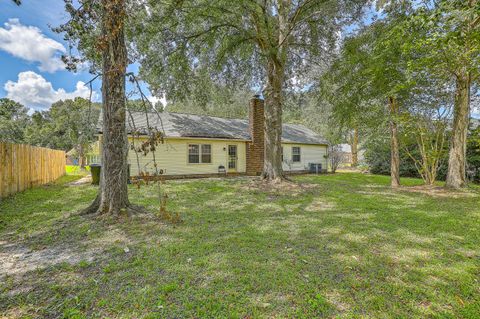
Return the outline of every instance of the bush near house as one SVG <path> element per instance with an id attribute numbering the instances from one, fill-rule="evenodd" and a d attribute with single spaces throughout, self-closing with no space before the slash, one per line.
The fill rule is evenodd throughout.
<path id="1" fill-rule="evenodd" d="M 386 175 L 390 175 L 390 140 L 382 138 L 372 138 L 364 144 L 365 152 L 365 161 L 368 166 L 371 173 L 375 174 Z M 469 179 L 476 183 L 480 183 L 480 126 L 470 129 L 467 139 L 467 174 Z M 420 177 L 411 158 L 404 152 L 400 152 L 400 175 L 404 177 Z M 444 181 L 446 178 L 448 166 L 448 152 L 446 152 L 438 171 L 438 176 L 437 180 Z M 418 151 L 415 151 L 417 145 L 408 145 L 409 149 L 413 150 L 413 155 L 419 157 Z"/>
<path id="2" fill-rule="evenodd" d="M 385 139 L 372 139 L 364 144 L 365 151 L 364 155 L 366 164 L 367 164 L 371 173 L 383 175 L 390 175 L 390 141 Z M 405 152 L 401 151 L 400 154 L 400 176 L 405 177 L 413 177 L 420 178 L 420 177 L 413 161 Z M 439 167 L 437 179 L 438 181 L 445 181 L 448 167 L 448 151 L 444 157 L 442 163 Z M 416 145 L 409 145 L 413 156 L 420 157 L 418 150 L 416 150 Z"/>
<path id="3" fill-rule="evenodd" d="M 467 156 L 468 166 L 467 170 L 474 182 L 480 183 L 480 125 L 475 129 L 470 131 L 470 133 L 467 139 Z"/>

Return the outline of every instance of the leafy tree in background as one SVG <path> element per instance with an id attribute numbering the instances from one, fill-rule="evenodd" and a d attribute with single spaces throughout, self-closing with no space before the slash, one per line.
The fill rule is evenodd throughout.
<path id="1" fill-rule="evenodd" d="M 190 97 L 168 104 L 167 111 L 172 112 L 176 112 L 194 114 L 215 116 L 227 118 L 246 118 L 248 115 L 248 102 L 253 95 L 253 91 L 238 89 L 232 89 L 225 87 L 221 87 L 217 85 L 212 85 L 211 90 L 205 92 L 204 99 L 200 100 L 195 96 Z"/>
<path id="2" fill-rule="evenodd" d="M 242 0 L 236 1 L 222 0 L 216 1 L 196 0 L 194 1 L 168 1 L 169 6 L 159 1 L 149 1 L 147 10 L 134 20 L 139 21 L 136 34 L 143 34 L 136 40 L 139 53 L 146 58 L 142 62 L 142 74 L 151 87 L 166 91 L 168 95 L 181 95 L 185 87 L 190 88 L 203 84 L 198 79 L 199 74 L 208 69 L 210 76 L 225 86 L 238 84 L 248 87 L 264 87 L 265 107 L 265 157 L 262 178 L 271 181 L 278 181 L 284 178 L 281 160 L 281 144 L 282 116 L 285 88 L 299 85 L 294 83 L 302 80 L 302 75 L 312 68 L 312 60 L 321 65 L 328 52 L 334 50 L 339 30 L 350 17 L 359 15 L 366 1 L 360 0 L 355 1 L 331 0 L 317 1 L 305 0 L 301 1 L 279 0 L 253 1 Z"/>
<path id="3" fill-rule="evenodd" d="M 379 128 L 383 128 L 386 120 L 384 104 L 378 94 L 370 85 L 371 79 L 368 75 L 367 70 L 371 51 L 365 49 L 372 43 L 370 38 L 361 32 L 359 35 L 350 37 L 345 40 L 337 58 L 333 62 L 327 72 L 322 76 L 318 93 L 320 103 L 329 105 L 330 113 L 328 132 L 337 132 L 341 143 L 347 142 L 352 148 L 352 165 L 357 166 L 358 160 L 359 138 L 365 139 L 368 135 L 373 133 L 378 134 Z M 387 134 L 386 130 L 380 134 Z"/>
<path id="4" fill-rule="evenodd" d="M 412 16 L 403 27 L 410 30 L 405 35 L 404 50 L 412 52 L 417 56 L 408 63 L 412 73 L 422 73 L 433 74 L 444 79 L 446 87 L 453 85 L 455 89 L 454 115 L 448 166 L 448 175 L 446 183 L 446 187 L 459 188 L 466 185 L 466 156 L 467 136 L 470 113 L 471 87 L 474 83 L 479 81 L 480 70 L 480 0 L 441 0 L 430 3 L 426 1 Z"/>
<path id="5" fill-rule="evenodd" d="M 74 148 L 78 154 L 80 167 L 84 167 L 85 163 L 85 154 L 88 150 L 90 144 L 95 140 L 96 126 L 100 112 L 100 105 L 96 103 L 91 104 L 88 100 L 81 98 L 76 98 L 73 100 L 68 100 L 55 102 L 47 111 L 39 112 L 35 112 L 32 116 L 31 124 L 26 128 L 25 135 L 25 139 L 27 143 L 32 145 L 41 146 L 68 151 Z"/>
<path id="6" fill-rule="evenodd" d="M 62 135 L 61 141 L 66 144 L 62 149 L 68 149 L 75 148 L 78 155 L 80 168 L 84 168 L 85 164 L 85 155 L 88 150 L 89 145 L 95 140 L 96 126 L 100 112 L 98 104 L 92 106 L 89 101 L 82 98 L 77 98 L 74 100 L 67 100 L 54 103 L 49 110 L 51 119 L 53 121 L 55 131 Z"/>
<path id="7" fill-rule="evenodd" d="M 390 144 L 390 139 L 388 135 L 375 134 L 370 136 L 365 140 L 363 145 L 365 162 L 369 166 L 369 171 L 373 174 L 390 175 L 390 159 L 391 155 Z M 414 162 L 411 157 L 406 154 L 406 152 L 400 152 L 400 160 L 399 175 L 402 177 L 415 177 L 420 178 L 420 176 Z M 410 148 L 413 156 L 420 156 L 415 142 L 411 139 L 404 139 L 402 148 Z M 444 180 L 446 172 L 446 166 L 444 167 L 440 167 L 436 178 Z"/>
<path id="8" fill-rule="evenodd" d="M 443 157 L 443 137 L 445 132 L 444 125 L 439 123 L 446 121 L 434 115 L 426 116 L 417 112 L 419 106 L 428 113 L 439 108 L 448 109 L 450 104 L 437 104 L 431 103 L 437 101 L 435 95 L 442 91 L 449 92 L 451 87 L 456 87 L 456 91 L 450 95 L 454 105 L 453 125 L 449 161 L 449 176 L 446 186 L 459 187 L 464 186 L 465 176 L 465 142 L 470 110 L 470 89 L 478 78 L 479 62 L 479 44 L 480 6 L 477 0 L 461 1 L 449 1 L 425 2 L 413 5 L 411 1 L 393 2 L 385 2 L 385 18 L 364 28 L 347 41 L 341 56 L 341 63 L 347 66 L 344 73 L 346 77 L 337 77 L 337 86 L 347 94 L 341 94 L 336 103 L 335 114 L 340 114 L 340 118 L 347 122 L 362 112 L 355 112 L 354 96 L 369 107 L 373 104 L 367 101 L 387 99 L 390 111 L 391 151 L 391 166 L 392 186 L 398 185 L 400 164 L 398 122 L 400 118 L 409 118 L 403 124 L 409 138 L 418 139 L 420 132 L 430 136 L 428 146 L 422 141 L 416 145 L 419 157 L 423 157 L 422 163 L 430 167 L 431 174 L 439 164 L 437 160 Z M 411 102 L 417 97 L 428 96 L 421 104 Z M 348 72 L 356 75 L 349 81 Z M 353 50 L 345 50 L 353 43 Z M 402 149 L 412 151 L 408 146 Z M 413 123 L 421 124 L 421 129 Z M 361 90 L 362 86 L 368 90 Z M 421 147 L 427 147 L 428 151 Z"/>
<path id="9" fill-rule="evenodd" d="M 7 98 L 0 98 L 0 140 L 11 143 L 25 143 L 25 128 L 29 125 L 30 119 L 28 113 L 28 109 L 21 104 Z"/>
<path id="10" fill-rule="evenodd" d="M 65 146 L 63 142 L 63 136 L 59 135 L 55 136 L 55 126 L 51 118 L 49 111 L 35 111 L 31 116 L 31 121 L 29 126 L 25 128 L 25 142 L 30 145 L 50 148 L 55 149 L 60 148 L 68 152 L 69 148 L 62 148 Z M 57 140 L 60 140 L 61 146 L 57 145 Z"/>
<path id="11" fill-rule="evenodd" d="M 430 186 L 435 183 L 439 169 L 444 163 L 447 153 L 447 143 L 448 111 L 439 108 L 436 110 L 430 109 L 417 111 L 416 113 L 409 112 L 405 112 L 400 116 L 401 130 L 402 149 L 410 158 L 413 162 L 419 174 L 426 184 Z M 437 114 L 432 114 L 435 110 Z"/>
<path id="12" fill-rule="evenodd" d="M 449 125 L 452 116 L 453 102 L 451 91 L 443 86 L 443 80 L 432 75 L 424 75 L 416 77 L 411 77 L 415 84 L 405 102 L 405 106 L 399 117 L 400 131 L 401 135 L 402 149 L 410 158 L 414 162 L 419 174 L 427 185 L 433 185 L 438 176 L 439 171 L 445 171 L 448 155 L 448 137 L 450 136 Z"/>
<path id="13" fill-rule="evenodd" d="M 145 112 L 145 111 L 149 112 L 153 112 L 156 111 L 152 108 L 154 108 L 160 112 L 163 111 L 163 104 L 162 106 L 160 102 L 158 102 L 154 105 L 147 104 L 143 101 L 140 99 L 134 99 L 130 100 L 126 100 L 126 107 L 129 111 L 134 112 Z"/>
<path id="14" fill-rule="evenodd" d="M 480 182 L 480 126 L 478 126 L 470 131 L 467 140 L 467 157 L 469 177 L 475 182 L 478 183 Z"/>
<path id="15" fill-rule="evenodd" d="M 398 187 L 400 183 L 400 155 L 398 131 L 398 118 L 401 106 L 408 96 L 411 85 L 406 72 L 406 58 L 401 49 L 401 32 L 395 26 L 403 20 L 409 7 L 397 7 L 389 10 L 385 18 L 362 28 L 352 36 L 346 39 L 339 57 L 331 67 L 325 78 L 323 91 L 327 98 L 334 106 L 333 113 L 338 123 L 348 128 L 347 132 L 352 135 L 352 144 L 357 144 L 359 130 L 371 128 L 375 131 L 383 127 L 388 119 L 390 132 L 391 150 L 390 166 L 391 178 L 391 187 Z M 384 110 L 387 104 L 388 111 Z M 351 150 L 356 150 L 356 145 Z"/>

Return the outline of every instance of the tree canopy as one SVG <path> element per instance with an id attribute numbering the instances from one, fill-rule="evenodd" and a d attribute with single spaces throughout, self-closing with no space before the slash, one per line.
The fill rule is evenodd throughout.
<path id="1" fill-rule="evenodd" d="M 200 80 L 205 76 L 212 78 L 216 83 L 233 88 L 255 89 L 263 93 L 265 100 L 265 149 L 263 177 L 269 180 L 283 179 L 281 163 L 281 145 L 282 114 L 285 90 L 301 87 L 311 80 L 312 65 L 319 67 L 325 66 L 329 53 L 334 50 L 339 39 L 338 33 L 344 25 L 360 14 L 366 2 L 361 0 L 351 1 L 336 0 L 314 1 L 309 0 L 299 1 L 276 0 L 260 1 L 215 1 L 198 0 L 186 2 L 172 1 L 162 2 L 150 1 L 137 16 L 132 33 L 138 35 L 134 40 L 142 62 L 141 74 L 155 92 L 166 93 L 171 100 L 196 92 L 202 92 L 202 87 L 206 82 Z"/>
<path id="2" fill-rule="evenodd" d="M 30 123 L 30 119 L 28 113 L 28 109 L 21 104 L 7 98 L 2 98 L 0 101 L 0 139 L 3 141 L 13 143 L 25 143 L 25 129 Z"/>

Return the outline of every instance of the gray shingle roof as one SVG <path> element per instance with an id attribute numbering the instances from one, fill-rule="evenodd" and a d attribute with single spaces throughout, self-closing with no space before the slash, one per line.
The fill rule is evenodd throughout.
<path id="1" fill-rule="evenodd" d="M 165 133 L 166 137 L 187 137 L 250 140 L 249 127 L 248 119 L 229 119 L 210 116 L 176 113 L 163 112 L 158 115 L 155 113 L 149 113 L 147 126 L 147 118 L 143 112 L 131 112 L 131 118 L 127 113 L 127 129 L 128 133 L 134 132 L 134 128 L 142 134 L 146 134 L 149 126 Z M 315 132 L 300 124 L 283 124 L 282 142 L 298 143 L 305 144 L 327 144 L 326 140 Z M 99 132 L 102 132 L 101 115 L 98 126 Z"/>

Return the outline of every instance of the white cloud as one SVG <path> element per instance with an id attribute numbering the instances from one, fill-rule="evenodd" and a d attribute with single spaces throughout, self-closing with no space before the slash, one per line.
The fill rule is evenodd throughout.
<path id="1" fill-rule="evenodd" d="M 164 107 L 165 107 L 167 103 L 165 94 L 160 98 L 159 98 L 155 96 L 150 96 L 146 98 L 155 106 L 159 101 Z"/>
<path id="2" fill-rule="evenodd" d="M 23 26 L 18 19 L 10 19 L 4 24 L 5 28 L 0 28 L 0 50 L 6 51 L 14 56 L 30 62 L 36 62 L 40 63 L 39 70 L 53 73 L 58 70 L 66 69 L 58 54 L 67 52 L 65 48 L 61 43 L 46 37 L 39 28 L 32 26 Z"/>
<path id="3" fill-rule="evenodd" d="M 78 97 L 89 98 L 90 90 L 82 81 L 77 82 L 76 89 L 71 92 L 67 92 L 62 88 L 55 90 L 50 82 L 37 73 L 30 71 L 19 73 L 17 82 L 9 81 L 4 85 L 4 88 L 7 93 L 7 97 L 20 103 L 26 106 L 38 109 L 47 108 L 53 103 L 60 100 L 71 99 Z M 97 97 L 94 91 L 93 98 L 95 101 Z"/>

